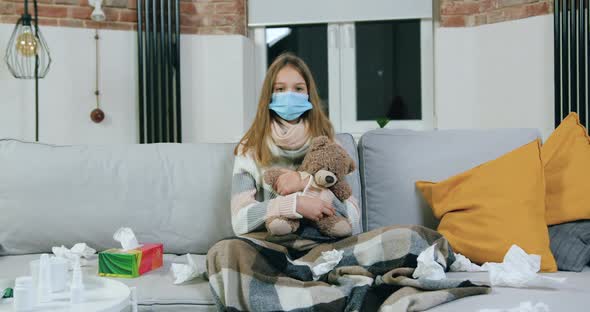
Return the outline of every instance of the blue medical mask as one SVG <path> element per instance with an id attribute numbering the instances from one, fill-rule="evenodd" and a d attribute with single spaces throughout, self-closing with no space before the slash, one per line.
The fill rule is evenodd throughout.
<path id="1" fill-rule="evenodd" d="M 271 103 L 269 104 L 269 108 L 279 115 L 283 119 L 289 121 L 294 120 L 298 118 L 305 112 L 312 109 L 312 104 L 308 100 L 309 96 L 307 94 L 303 94 L 294 92 L 282 92 L 278 93 L 273 93 Z"/>

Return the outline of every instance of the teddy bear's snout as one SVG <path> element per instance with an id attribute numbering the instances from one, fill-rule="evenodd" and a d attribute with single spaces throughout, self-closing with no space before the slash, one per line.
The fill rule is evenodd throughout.
<path id="1" fill-rule="evenodd" d="M 325 170 L 320 170 L 315 174 L 314 179 L 316 183 L 317 184 L 324 187 L 330 187 L 334 185 L 338 180 L 335 174 L 329 171 Z"/>

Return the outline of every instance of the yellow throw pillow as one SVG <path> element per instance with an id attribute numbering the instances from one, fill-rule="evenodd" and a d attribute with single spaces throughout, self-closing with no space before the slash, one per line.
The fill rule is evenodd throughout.
<path id="1" fill-rule="evenodd" d="M 574 113 L 570 113 L 546 141 L 541 150 L 545 173 L 546 187 L 546 220 L 548 225 L 552 225 L 584 219 L 590 219 L 590 139 L 585 129 L 580 123 L 578 115 Z"/>
<path id="2" fill-rule="evenodd" d="M 548 231 L 545 220 L 545 189 L 543 168 L 540 156 L 540 141 L 536 140 L 493 160 L 438 183 L 419 181 L 416 184 L 432 208 L 435 216 L 440 220 L 438 231 L 446 237 L 455 252 L 463 254 L 475 263 L 494 262 L 502 262 L 504 256 L 512 244 L 516 244 L 530 254 L 541 255 L 541 270 L 545 272 L 553 272 L 557 270 L 556 262 L 551 252 Z"/>

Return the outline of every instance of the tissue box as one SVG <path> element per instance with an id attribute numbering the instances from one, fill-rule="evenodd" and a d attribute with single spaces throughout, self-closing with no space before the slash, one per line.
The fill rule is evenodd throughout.
<path id="1" fill-rule="evenodd" d="M 144 244 L 142 246 L 132 250 L 125 251 L 115 248 L 106 250 L 99 253 L 99 276 L 134 278 L 145 273 L 158 268 L 162 266 L 163 262 L 163 244 Z"/>

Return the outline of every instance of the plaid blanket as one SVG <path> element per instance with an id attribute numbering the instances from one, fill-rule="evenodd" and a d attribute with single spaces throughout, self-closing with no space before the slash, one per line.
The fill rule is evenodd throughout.
<path id="1" fill-rule="evenodd" d="M 209 250 L 207 260 L 209 284 L 220 311 L 360 311 L 370 289 L 383 302 L 379 311 L 420 311 L 467 296 L 489 293 L 490 287 L 475 285 L 468 281 L 445 279 L 441 280 L 413 279 L 412 274 L 417 264 L 417 257 L 423 250 L 436 243 L 435 259 L 447 269 L 454 260 L 454 255 L 448 243 L 438 232 L 419 226 L 392 226 L 374 230 L 331 243 L 322 243 L 292 235 L 272 237 L 265 233 L 252 233 L 220 241 Z M 334 269 L 315 280 L 311 269 L 323 251 L 343 250 L 343 258 Z"/>

